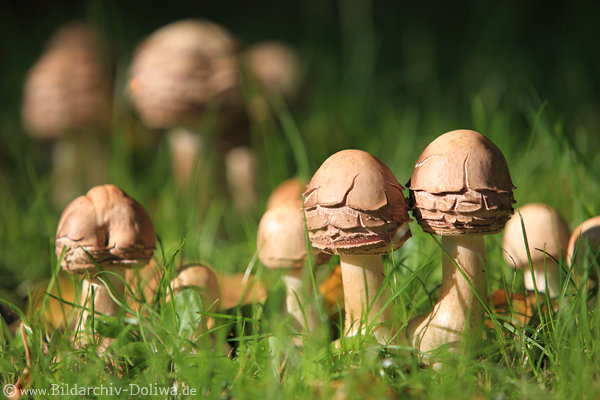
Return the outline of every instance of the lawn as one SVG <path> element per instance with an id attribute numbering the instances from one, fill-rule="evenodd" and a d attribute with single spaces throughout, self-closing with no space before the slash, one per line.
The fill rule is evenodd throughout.
<path id="1" fill-rule="evenodd" d="M 19 383 L 26 389 L 49 389 L 36 397 L 133 398 L 494 398 L 596 398 L 600 393 L 600 323 L 596 297 L 584 273 L 560 263 L 562 288 L 553 313 L 547 312 L 547 303 L 531 310 L 526 324 L 517 324 L 508 316 L 491 310 L 481 343 L 463 342 L 458 352 L 438 351 L 438 369 L 423 364 L 413 349 L 405 345 L 381 346 L 369 335 L 333 341 L 341 336 L 343 313 L 322 318 L 318 330 L 304 336 L 281 311 L 286 295 L 280 274 L 263 266 L 256 254 L 257 228 L 270 192 L 282 181 L 295 175 L 308 180 L 328 156 L 348 147 L 366 150 L 384 162 L 405 186 L 423 149 L 439 135 L 455 129 L 474 129 L 491 139 L 505 155 L 514 185 L 515 207 L 532 202 L 547 203 L 561 212 L 571 228 L 600 212 L 600 117 L 600 49 L 596 41 L 600 6 L 592 2 L 526 3 L 517 1 L 475 3 L 430 2 L 406 5 L 364 0 L 266 2 L 225 2 L 211 5 L 152 1 L 142 9 L 117 1 L 63 1 L 54 7 L 37 3 L 30 8 L 0 3 L 0 300 L 3 319 L 0 329 L 0 386 Z M 108 150 L 107 179 L 142 204 L 153 221 L 157 237 L 154 261 L 164 277 L 153 300 L 128 303 L 117 317 L 97 317 L 97 331 L 115 340 L 99 358 L 95 346 L 75 347 L 69 330 L 50 328 L 44 319 L 60 276 L 54 243 L 62 208 L 54 203 L 49 145 L 28 137 L 21 119 L 22 90 L 28 69 L 36 62 L 53 30 L 73 18 L 84 18 L 98 28 L 107 44 L 114 78 L 111 135 L 105 140 Z M 223 183 L 223 161 L 216 147 L 218 110 L 207 114 L 202 129 L 208 133 L 201 162 L 207 169 L 182 191 L 173 176 L 167 131 L 145 128 L 125 96 L 127 69 L 137 43 L 154 30 L 176 19 L 206 17 L 227 27 L 244 47 L 264 39 L 282 39 L 297 49 L 301 90 L 293 101 L 272 97 L 268 118 L 250 123 L 246 134 L 257 163 L 257 205 L 244 213 L 237 210 Z M 441 252 L 438 238 L 425 233 L 415 221 L 409 223 L 413 237 L 394 253 L 383 257 L 394 328 L 398 329 L 434 304 L 441 286 Z M 170 302 L 167 282 L 183 264 L 202 262 L 221 274 L 250 274 L 265 283 L 266 297 L 219 311 L 191 291 Z M 524 294 L 523 277 L 503 260 L 502 233 L 486 237 L 488 297 L 499 288 Z M 316 270 L 314 282 L 306 272 L 309 293 L 313 293 L 340 262 L 335 255 Z M 211 327 L 189 339 L 194 318 L 215 320 Z M 34 292 L 40 303 L 30 305 Z M 15 329 L 19 317 L 24 327 Z"/>

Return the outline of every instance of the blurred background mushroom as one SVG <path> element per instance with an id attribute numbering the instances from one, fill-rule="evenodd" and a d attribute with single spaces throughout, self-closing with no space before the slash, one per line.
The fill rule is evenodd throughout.
<path id="1" fill-rule="evenodd" d="M 548 205 L 540 203 L 529 203 L 518 208 L 517 212 L 510 218 L 506 225 L 503 242 L 504 258 L 507 264 L 523 271 L 525 289 L 532 292 L 537 288 L 538 292 L 548 294 L 552 299 L 560 293 L 561 284 L 560 275 L 560 264 L 566 257 L 570 232 L 567 223 L 557 210 Z M 531 269 L 529 264 L 528 252 L 531 258 Z"/>
<path id="2" fill-rule="evenodd" d="M 259 260 L 268 268 L 282 270 L 281 277 L 286 287 L 286 296 L 285 307 L 287 312 L 292 315 L 300 331 L 309 334 L 314 333 L 319 324 L 319 319 L 314 297 L 309 295 L 309 287 L 304 282 L 308 281 L 308 270 L 304 268 L 308 256 L 314 256 L 308 254 L 304 226 L 303 214 L 297 203 L 284 203 L 266 211 L 259 223 L 257 239 L 257 249 Z M 318 257 L 314 257 L 315 263 Z"/>
<path id="3" fill-rule="evenodd" d="M 591 287 L 597 286 L 600 267 L 600 216 L 594 216 L 584 221 L 574 229 L 569 239 L 566 256 L 568 266 L 573 269 L 572 273 L 584 274 L 583 279 L 587 279 Z"/>
<path id="4" fill-rule="evenodd" d="M 205 171 L 211 163 L 204 161 L 213 155 L 211 144 L 217 140 L 215 134 L 223 129 L 222 125 L 238 120 L 243 112 L 243 99 L 237 57 L 237 42 L 225 28 L 207 20 L 187 19 L 171 23 L 157 30 L 142 42 L 136 50 L 130 66 L 127 93 L 143 124 L 150 129 L 170 129 L 169 140 L 171 148 L 174 177 L 179 188 L 186 189 L 196 182 L 199 186 L 200 202 L 207 201 L 202 197 L 213 191 L 206 189 L 219 184 L 211 180 L 210 173 Z"/>
<path id="5" fill-rule="evenodd" d="M 166 296 L 167 303 L 171 302 L 179 319 L 179 332 L 181 337 L 185 337 L 194 342 L 200 339 L 214 323 L 214 319 L 205 315 L 210 312 L 214 312 L 219 309 L 220 297 L 219 285 L 215 273 L 209 268 L 201 264 L 185 265 L 179 271 L 176 277 L 171 280 Z"/>
<path id="6" fill-rule="evenodd" d="M 111 120 L 111 80 L 105 62 L 107 60 L 97 34 L 89 24 L 81 21 L 65 24 L 51 38 L 44 53 L 29 70 L 23 90 L 22 115 L 23 123 L 28 134 L 34 139 L 51 145 L 52 178 L 51 197 L 55 206 L 61 208 L 88 188 L 106 182 L 108 151 L 106 144 L 106 137 L 109 133 Z"/>

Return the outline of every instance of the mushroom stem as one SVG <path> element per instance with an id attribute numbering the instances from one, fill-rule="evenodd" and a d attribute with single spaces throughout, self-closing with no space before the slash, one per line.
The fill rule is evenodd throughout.
<path id="1" fill-rule="evenodd" d="M 378 342 L 384 344 L 389 342 L 391 334 L 390 326 L 382 325 L 389 321 L 389 312 L 383 309 L 388 298 L 387 290 L 373 302 L 384 280 L 384 270 L 380 255 L 341 255 L 340 260 L 344 293 L 345 315 L 345 336 L 355 336 L 358 332 L 365 333 L 368 326 L 374 323 L 373 333 Z M 362 321 L 361 316 L 366 316 Z"/>
<path id="2" fill-rule="evenodd" d="M 542 260 L 537 262 L 533 262 L 533 275 L 529 266 L 524 266 L 524 284 L 526 289 L 530 291 L 534 291 L 536 287 L 540 293 L 546 293 L 551 298 L 556 297 L 560 292 L 560 275 L 556 264 L 552 260 L 546 259 L 546 261 Z M 535 287 L 534 284 L 534 278 L 535 280 Z"/>
<path id="3" fill-rule="evenodd" d="M 84 331 L 86 320 L 90 317 L 92 309 L 96 313 L 111 316 L 117 316 L 122 308 L 114 302 L 109 293 L 109 289 L 116 298 L 124 299 L 124 283 L 126 271 L 124 268 L 105 268 L 106 274 L 90 274 L 90 276 L 84 276 L 82 282 L 81 303 L 84 308 L 78 328 L 79 331 Z"/>
<path id="4" fill-rule="evenodd" d="M 486 254 L 484 237 L 479 235 L 442 236 L 442 244 L 449 257 L 444 253 L 442 262 L 443 272 L 442 291 L 439 299 L 429 314 L 420 316 L 409 323 L 407 330 L 407 336 L 414 346 L 422 352 L 427 352 L 448 344 L 454 345 L 466 335 L 476 336 L 482 327 L 483 306 L 473 291 L 473 287 L 482 296 L 486 296 L 487 286 L 485 275 Z M 459 271 L 454 262 L 460 266 L 468 279 Z"/>
<path id="5" fill-rule="evenodd" d="M 301 301 L 305 298 L 302 276 L 302 269 L 295 269 L 287 272 L 281 277 L 286 286 L 286 308 L 288 313 L 291 314 L 301 327 L 304 332 L 310 334 L 314 332 L 318 325 L 319 321 L 317 312 L 311 303 Z"/>

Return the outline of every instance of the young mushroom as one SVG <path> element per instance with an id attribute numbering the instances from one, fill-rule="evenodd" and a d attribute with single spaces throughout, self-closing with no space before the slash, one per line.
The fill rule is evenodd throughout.
<path id="1" fill-rule="evenodd" d="M 219 307 L 220 296 L 219 285 L 215 273 L 209 268 L 203 265 L 197 264 L 183 267 L 178 274 L 170 283 L 170 288 L 167 289 L 167 302 L 174 302 L 175 310 L 182 318 L 181 332 L 188 332 L 192 341 L 196 339 L 209 328 L 211 324 L 210 319 L 201 314 L 209 310 L 216 311 Z M 185 300 L 189 300 L 191 297 L 185 297 L 179 298 L 179 294 L 183 294 L 186 290 L 191 290 L 199 294 L 199 299 L 202 304 L 187 304 Z"/>
<path id="2" fill-rule="evenodd" d="M 540 293 L 546 293 L 552 298 L 557 296 L 560 291 L 560 283 L 559 262 L 565 257 L 569 238 L 569 229 L 567 223 L 557 210 L 545 204 L 537 203 L 531 203 L 523 206 L 510 218 L 506 225 L 503 243 L 505 261 L 512 266 L 523 269 L 525 289 L 533 292 L 535 287 Z M 521 221 L 521 217 L 523 222 L 533 269 L 533 274 L 530 268 Z"/>
<path id="3" fill-rule="evenodd" d="M 400 247 L 411 235 L 408 225 L 409 219 L 405 198 L 402 193 L 403 189 L 387 166 L 369 153 L 359 150 L 344 150 L 330 156 L 315 173 L 307 187 L 304 197 L 304 205 L 309 233 L 312 246 L 327 253 L 339 255 L 343 282 L 345 314 L 345 336 L 352 336 L 365 332 L 372 327 L 372 333 L 381 344 L 388 343 L 392 337 L 388 316 L 389 312 L 384 307 L 389 298 L 388 291 L 381 287 L 384 280 L 385 273 L 380 255 L 388 253 Z"/>
<path id="4" fill-rule="evenodd" d="M 589 278 L 596 283 L 598 279 L 598 270 L 600 262 L 600 216 L 595 216 L 585 221 L 575 228 L 569 240 L 567 251 L 566 259 L 569 267 L 572 268 L 577 265 L 581 265 L 588 273 Z"/>
<path id="5" fill-rule="evenodd" d="M 125 273 L 128 268 L 134 268 L 145 264 L 152 257 L 155 247 L 155 234 L 152 222 L 143 207 L 119 188 L 113 185 L 104 185 L 91 188 L 86 195 L 76 198 L 64 210 L 59 221 L 55 243 L 57 258 L 62 256 L 61 265 L 66 272 L 83 274 L 81 305 L 84 309 L 76 329 L 81 334 L 84 330 L 86 321 L 93 312 L 111 316 L 119 315 L 120 307 L 110 296 L 123 300 Z"/>
<path id="6" fill-rule="evenodd" d="M 443 279 L 440 297 L 430 313 L 418 317 L 408 324 L 407 337 L 414 347 L 422 352 L 428 352 L 447 344 L 455 344 L 466 336 L 477 337 L 483 324 L 483 308 L 481 302 L 488 295 L 485 275 L 486 255 L 484 236 L 500 232 L 513 211 L 513 186 L 505 159 L 499 149 L 488 139 L 479 133 L 468 130 L 457 130 L 443 134 L 428 145 L 419 158 L 409 182 L 410 196 L 409 203 L 416 219 L 424 231 L 441 236 L 444 253 L 442 257 Z"/>
<path id="7" fill-rule="evenodd" d="M 302 208 L 302 196 L 306 186 L 306 182 L 302 179 L 297 177 L 290 178 L 280 183 L 271 193 L 267 200 L 266 207 L 267 210 L 275 207 L 280 204 L 283 204 L 289 202 L 297 203 L 298 208 Z"/>
<path id="8" fill-rule="evenodd" d="M 315 310 L 307 300 L 303 283 L 302 268 L 307 258 L 307 249 L 305 237 L 303 212 L 299 206 L 293 203 L 285 203 L 266 211 L 259 223 L 257 242 L 258 257 L 265 266 L 271 269 L 281 269 L 283 273 L 282 278 L 286 286 L 286 309 L 294 318 L 297 324 L 304 330 L 313 332 L 318 323 L 318 316 Z"/>

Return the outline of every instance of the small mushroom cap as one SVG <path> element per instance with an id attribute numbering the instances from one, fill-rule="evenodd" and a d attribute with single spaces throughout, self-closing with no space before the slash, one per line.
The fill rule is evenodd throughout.
<path id="1" fill-rule="evenodd" d="M 285 203 L 266 211 L 259 223 L 257 239 L 257 246 L 258 256 L 261 262 L 267 267 L 272 269 L 283 268 L 301 268 L 307 256 L 305 235 L 304 230 L 304 222 L 302 210 L 292 203 Z"/>
<path id="2" fill-rule="evenodd" d="M 293 49 L 285 43 L 276 41 L 261 42 L 249 47 L 243 52 L 242 57 L 243 61 L 249 72 L 262 88 L 268 92 L 279 92 L 285 97 L 291 97 L 296 93 L 298 84 L 297 58 Z"/>
<path id="3" fill-rule="evenodd" d="M 304 203 L 310 239 L 314 247 L 331 254 L 351 255 L 356 254 L 384 254 L 401 246 L 411 235 L 407 224 L 409 220 L 405 198 L 402 193 L 404 189 L 398 182 L 388 167 L 369 153 L 359 150 L 344 150 L 330 156 L 316 172 L 308 185 L 304 197 Z"/>
<path id="4" fill-rule="evenodd" d="M 408 185 L 410 189 L 410 204 L 414 214 L 424 231 L 439 235 L 482 234 L 490 234 L 500 232 L 513 211 L 513 186 L 506 161 L 500 150 L 488 139 L 477 132 L 469 130 L 456 130 L 441 135 L 428 145 L 417 161 Z"/>
<path id="5" fill-rule="evenodd" d="M 110 120 L 110 90 L 107 78 L 103 70 L 99 48 L 94 35 L 90 28 L 82 24 L 78 24 L 60 30 L 51 41 L 48 49 L 28 72 L 23 93 L 22 116 L 26 131 L 33 137 L 41 139 L 53 139 L 70 132 L 93 132 L 107 133 Z"/>
<path id="6" fill-rule="evenodd" d="M 236 60 L 234 54 L 236 43 L 232 36 L 223 28 L 209 21 L 190 19 L 172 23 L 158 30 L 150 36 L 138 47 L 131 65 L 128 92 L 131 100 L 145 125 L 151 128 L 165 128 L 194 122 L 199 119 L 209 103 L 217 99 L 224 105 L 241 101 L 241 94 Z"/>
<path id="7" fill-rule="evenodd" d="M 539 203 L 531 203 L 523 206 L 510 218 L 505 227 L 503 244 L 505 261 L 510 265 L 518 267 L 524 267 L 529 265 L 519 213 L 522 217 L 532 262 L 535 263 L 543 261 L 547 254 L 558 260 L 565 256 L 569 237 L 569 229 L 567 223 L 558 211 L 548 205 Z M 552 262 L 551 258 L 547 257 L 546 262 Z"/>
<path id="8" fill-rule="evenodd" d="M 214 302 L 220 298 L 219 285 L 216 275 L 211 269 L 203 265 L 197 264 L 185 266 L 181 269 L 178 274 L 171 282 L 171 288 L 174 294 L 182 290 L 189 288 L 194 288 L 203 290 L 205 295 L 209 300 Z M 170 300 L 170 292 L 168 294 L 167 300 Z"/>
<path id="9" fill-rule="evenodd" d="M 268 210 L 277 206 L 278 205 L 290 202 L 295 203 L 298 208 L 302 208 L 302 195 L 306 186 L 306 182 L 300 178 L 295 177 L 286 180 L 280 183 L 272 192 L 267 200 L 266 209 Z"/>
<path id="10" fill-rule="evenodd" d="M 56 242 L 56 254 L 59 258 L 65 246 L 66 250 L 61 265 L 65 270 L 76 272 L 82 272 L 89 269 L 93 270 L 97 267 L 90 258 L 90 255 L 101 268 L 112 266 L 123 267 L 133 267 L 147 262 L 152 256 L 155 246 L 155 234 L 152 222 L 143 207 L 119 188 L 113 185 L 104 185 L 91 188 L 86 195 L 76 198 L 64 210 L 59 221 Z"/>
<path id="11" fill-rule="evenodd" d="M 588 244 L 590 250 L 596 254 L 600 248 L 600 216 L 595 216 L 585 221 L 575 228 L 569 240 L 567 251 L 567 261 L 569 265 L 579 262 L 584 259 L 584 255 L 586 254 Z M 600 256 L 597 260 L 600 261 Z"/>

